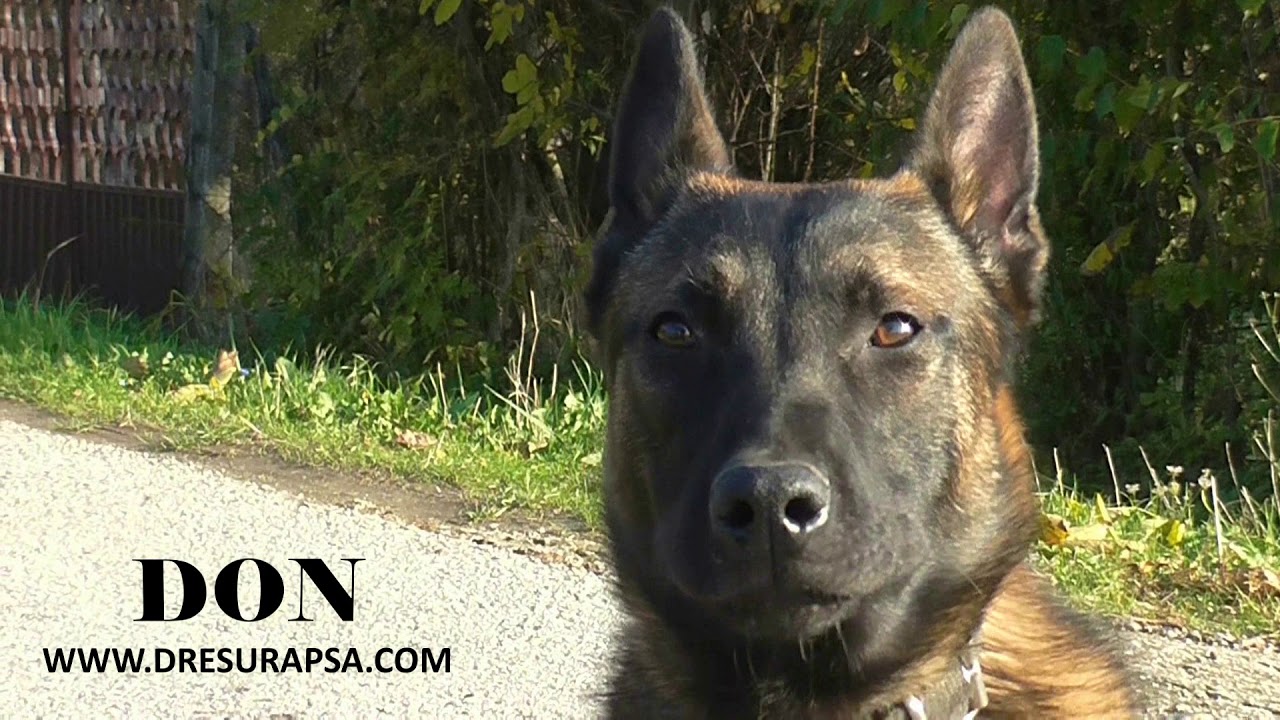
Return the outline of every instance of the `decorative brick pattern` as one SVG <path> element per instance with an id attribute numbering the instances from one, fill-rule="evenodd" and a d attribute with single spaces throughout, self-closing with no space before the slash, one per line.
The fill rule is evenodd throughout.
<path id="1" fill-rule="evenodd" d="M 63 29 L 56 0 L 0 0 L 0 173 L 41 180 L 64 181 L 66 165 L 58 125 L 65 106 L 63 58 Z"/>
<path id="2" fill-rule="evenodd" d="M 194 26 L 188 0 L 0 0 L 0 174 L 54 182 L 74 181 L 88 184 L 168 190 L 182 189 L 190 77 L 194 48 Z M 67 109 L 68 92 L 64 78 L 70 74 L 70 113 Z"/>

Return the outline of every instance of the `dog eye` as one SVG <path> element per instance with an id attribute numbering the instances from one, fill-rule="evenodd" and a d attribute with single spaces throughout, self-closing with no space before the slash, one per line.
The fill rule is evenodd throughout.
<path id="1" fill-rule="evenodd" d="M 904 345 L 914 338 L 921 328 L 919 322 L 913 316 L 900 312 L 895 312 L 883 316 L 871 336 L 871 344 L 876 347 L 885 348 L 895 348 Z"/>
<path id="2" fill-rule="evenodd" d="M 683 320 L 680 316 L 674 313 L 663 313 L 657 317 L 653 324 L 652 333 L 657 340 L 667 346 L 677 348 L 687 347 L 693 344 L 694 337 L 692 329 Z"/>

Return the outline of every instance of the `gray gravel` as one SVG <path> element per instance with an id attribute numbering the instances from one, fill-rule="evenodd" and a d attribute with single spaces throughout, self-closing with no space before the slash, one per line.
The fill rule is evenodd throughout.
<path id="1" fill-rule="evenodd" d="M 0 565 L 0 717 L 172 717 L 291 714 L 307 717 L 369 717 L 373 716 L 586 718 L 599 715 L 590 698 L 598 685 L 614 615 L 606 581 L 590 573 L 551 566 L 498 549 L 429 533 L 357 511 L 321 506 L 199 469 L 169 456 L 144 454 L 38 431 L 0 419 L 0 531 L 4 546 Z M 450 647 L 450 674 L 238 674 L 49 674 L 40 649 L 55 646 L 156 647 L 356 647 L 366 665 L 379 647 Z M 240 556 L 266 559 L 286 574 L 286 600 L 280 611 L 259 623 L 239 623 L 220 614 L 211 595 L 202 616 L 180 623 L 141 623 L 141 572 L 137 556 L 187 559 L 212 579 L 218 569 Z M 343 556 L 368 558 L 357 565 L 355 621 L 343 623 L 323 603 L 309 604 L 314 623 L 293 622 L 298 576 L 288 574 L 289 557 L 323 557 L 336 567 Z M 242 575 L 242 589 L 256 589 L 253 570 Z M 167 613 L 176 614 L 176 588 Z"/>
<path id="2" fill-rule="evenodd" d="M 602 685 L 608 639 L 618 620 L 607 577 L 580 566 L 536 558 L 563 540 L 545 537 L 453 528 L 434 533 L 379 514 L 316 503 L 167 455 L 146 453 L 39 430 L 0 418 L 0 610 L 0 717 L 278 717 L 586 718 L 600 715 L 593 695 Z M 1154 717 L 1280 718 L 1280 655 L 1267 646 L 1249 647 L 1134 625 L 1122 630 L 1145 677 Z M 356 648 L 366 666 L 379 647 L 450 647 L 451 673 L 178 674 L 48 673 L 40 649 L 58 647 Z M 220 614 L 211 593 L 203 615 L 180 623 L 139 623 L 141 595 L 138 557 L 171 557 L 192 562 L 211 579 L 228 561 L 246 556 L 265 559 L 286 573 L 286 601 L 278 613 L 258 623 L 239 623 Z M 355 621 L 340 622 L 308 587 L 310 623 L 294 623 L 297 581 L 288 557 L 321 557 L 337 568 L 341 557 L 366 557 L 357 567 Z M 240 579 L 247 598 L 257 591 L 251 570 Z M 178 599 L 171 589 L 168 614 L 176 613 Z"/>

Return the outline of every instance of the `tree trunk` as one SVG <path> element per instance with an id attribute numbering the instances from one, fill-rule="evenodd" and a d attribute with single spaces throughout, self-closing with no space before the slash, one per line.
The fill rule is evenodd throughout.
<path id="1" fill-rule="evenodd" d="M 245 26 L 234 17 L 234 0 L 201 0 L 198 7 L 191 101 L 191 126 L 188 147 L 183 283 L 185 298 L 185 318 L 188 329 L 196 338 L 208 342 L 230 339 L 232 302 L 242 289 L 235 272 L 234 240 L 231 213 L 231 180 L 236 138 L 236 119 L 241 96 L 246 44 Z"/>

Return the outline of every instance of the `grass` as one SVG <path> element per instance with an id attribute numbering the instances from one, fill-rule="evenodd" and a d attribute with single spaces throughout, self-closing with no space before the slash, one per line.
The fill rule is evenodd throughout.
<path id="1" fill-rule="evenodd" d="M 496 387 L 474 382 L 439 368 L 420 377 L 387 382 L 363 359 L 340 360 L 328 354 L 241 357 L 231 362 L 214 348 L 185 347 L 152 327 L 119 315 L 77 304 L 37 308 L 22 300 L 0 307 L 0 396 L 36 404 L 87 425 L 111 425 L 152 429 L 163 447 L 186 450 L 232 445 L 272 451 L 288 460 L 344 470 L 384 469 L 401 477 L 456 486 L 472 500 L 478 516 L 494 517 L 510 510 L 567 513 L 600 530 L 598 478 L 606 403 L 599 375 L 581 362 L 572 377 L 538 381 L 522 351 L 511 356 Z M 1280 636 L 1280 496 L 1261 501 L 1210 472 L 1188 479 L 1179 467 L 1150 472 L 1150 492 L 1140 495 L 1137 484 L 1116 478 L 1110 497 L 1079 491 L 1067 471 L 1057 467 L 1052 477 L 1041 475 L 1045 515 L 1035 559 L 1075 601 L 1100 612 L 1246 636 Z M 1276 458 L 1269 443 L 1259 443 L 1266 457 Z"/>
<path id="2" fill-rule="evenodd" d="M 463 383 L 442 370 L 398 382 L 381 380 L 371 364 L 358 358 L 340 362 L 321 350 L 310 357 L 239 357 L 240 372 L 215 373 L 218 349 L 189 347 L 130 318 L 76 304 L 36 309 L 21 300 L 0 309 L 0 396 L 30 402 L 89 425 L 102 423 L 153 430 L 163 448 L 187 450 L 230 445 L 250 446 L 274 452 L 287 460 L 347 470 L 385 469 L 405 478 L 452 484 L 472 498 L 477 514 L 493 516 L 513 508 L 568 513 L 598 527 L 597 470 L 601 458 L 599 436 L 605 409 L 599 378 L 583 363 L 570 384 L 556 379 L 546 387 L 529 373 L 525 357 L 514 355 L 505 370 L 507 391 Z"/>
<path id="3" fill-rule="evenodd" d="M 1036 561 L 1081 606 L 1110 615 L 1170 623 L 1206 632 L 1223 632 L 1240 637 L 1265 636 L 1280 640 L 1280 515 L 1274 504 L 1224 504 L 1215 489 L 1219 479 L 1210 471 L 1188 482 L 1175 466 L 1163 478 L 1155 474 L 1156 493 L 1144 498 L 1122 494 L 1119 502 L 1056 484 L 1042 492 L 1044 511 Z"/>

